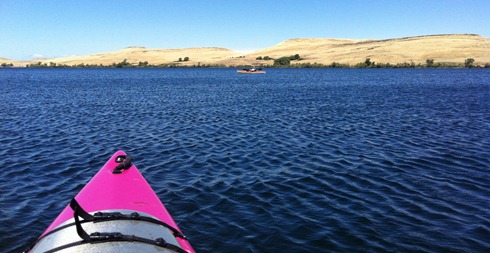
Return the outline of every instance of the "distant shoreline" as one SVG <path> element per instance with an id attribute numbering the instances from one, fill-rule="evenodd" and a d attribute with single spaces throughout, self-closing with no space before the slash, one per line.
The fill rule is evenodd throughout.
<path id="1" fill-rule="evenodd" d="M 271 68 L 276 67 L 327 68 L 361 68 L 365 67 L 388 68 L 439 67 L 449 68 L 472 67 L 487 67 L 490 62 L 490 39 L 476 34 L 443 34 L 441 35 L 427 35 L 379 40 L 361 39 L 303 38 L 289 39 L 270 47 L 246 53 L 234 51 L 226 48 L 212 47 L 183 48 L 173 49 L 156 49 L 134 46 L 111 52 L 97 53 L 88 55 L 37 59 L 22 61 L 0 58 L 0 64 L 5 67 L 131 67 L 247 67 L 251 66 Z M 473 59 L 470 64 L 465 63 L 469 59 Z"/>
<path id="2" fill-rule="evenodd" d="M 367 58 L 364 62 L 360 62 L 354 65 L 338 63 L 334 62 L 330 64 L 308 63 L 310 62 L 302 63 L 299 60 L 291 64 L 290 60 L 287 64 L 262 64 L 254 65 L 255 67 L 266 68 L 355 68 L 353 69 L 360 68 L 490 68 L 490 62 L 483 65 L 473 63 L 476 61 L 472 58 L 467 58 L 464 62 L 460 63 L 435 62 L 433 59 L 427 59 L 425 64 L 410 62 L 399 63 L 395 64 L 385 63 L 376 63 Z M 250 65 L 227 66 L 222 64 L 207 64 L 189 65 L 167 64 L 153 65 L 146 62 L 140 62 L 137 64 L 131 64 L 125 60 L 118 63 L 114 63 L 110 65 L 84 64 L 70 65 L 51 63 L 51 64 L 39 62 L 35 64 L 29 64 L 24 67 L 14 66 L 11 64 L 4 63 L 0 65 L 1 68 L 248 68 L 252 66 Z"/>

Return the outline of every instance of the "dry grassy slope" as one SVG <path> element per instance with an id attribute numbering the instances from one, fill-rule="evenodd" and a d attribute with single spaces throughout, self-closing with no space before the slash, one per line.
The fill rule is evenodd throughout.
<path id="1" fill-rule="evenodd" d="M 424 63 L 428 59 L 433 59 L 437 62 L 444 62 L 463 63 L 466 58 L 474 58 L 476 64 L 490 63 L 490 39 L 479 35 L 467 34 L 451 34 L 447 35 L 432 35 L 380 40 L 361 40 L 317 38 L 303 38 L 287 40 L 274 46 L 246 54 L 235 52 L 229 49 L 212 47 L 200 48 L 168 49 L 149 49 L 142 47 L 129 47 L 118 51 L 82 56 L 78 56 L 48 59 L 35 59 L 31 61 L 18 61 L 0 58 L 0 63 L 12 63 L 17 66 L 24 66 L 29 63 L 35 63 L 39 62 L 48 63 L 52 62 L 62 64 L 72 65 L 81 63 L 88 64 L 99 64 L 108 65 L 126 60 L 131 63 L 137 63 L 141 61 L 147 61 L 151 64 L 163 64 L 176 63 L 179 58 L 189 57 L 190 61 L 178 63 L 183 65 L 212 64 L 237 65 L 243 64 L 256 65 L 263 63 L 272 64 L 272 61 L 259 61 L 255 59 L 259 56 L 276 58 L 298 54 L 304 59 L 300 62 L 305 62 L 329 64 L 333 62 L 355 64 L 369 58 L 373 61 L 383 63 L 401 63 L 405 62 Z"/>
<path id="2" fill-rule="evenodd" d="M 142 47 L 129 47 L 118 51 L 91 55 L 51 59 L 48 61 L 70 65 L 84 63 L 109 65 L 113 63 L 121 62 L 125 59 L 131 63 L 136 63 L 146 61 L 152 64 L 157 64 L 177 63 L 179 58 L 189 57 L 189 61 L 185 64 L 198 64 L 196 63 L 206 64 L 214 62 L 220 59 L 228 57 L 234 54 L 234 52 L 230 50 L 222 48 L 197 48 L 175 49 L 149 49 Z"/>
<path id="3" fill-rule="evenodd" d="M 0 58 L 0 64 L 7 63 L 5 64 L 10 64 L 10 63 L 14 65 L 15 66 L 25 66 L 25 63 L 27 62 L 21 61 L 13 60 L 5 58 Z"/>
<path id="4" fill-rule="evenodd" d="M 30 61 L 17 61 L 8 59 L 0 58 L 0 64 L 4 62 L 8 63 L 12 63 L 16 66 L 24 66 L 27 64 L 40 62 L 49 64 L 52 62 L 58 64 L 75 65 L 83 63 L 84 64 L 110 65 L 113 63 L 118 63 L 127 60 L 127 62 L 137 64 L 137 63 L 146 61 L 150 64 L 174 64 L 172 63 L 189 65 L 206 64 L 215 64 L 218 60 L 227 59 L 237 54 L 233 51 L 223 48 L 208 47 L 202 48 L 167 49 L 149 49 L 142 47 L 129 47 L 124 49 L 112 52 L 101 53 L 82 56 L 74 56 L 58 58 L 44 59 L 34 59 Z M 189 61 L 179 63 L 178 60 L 180 58 L 184 59 L 185 57 L 189 57 Z"/>
<path id="5" fill-rule="evenodd" d="M 476 63 L 490 63 L 490 39 L 477 35 L 464 35 L 436 35 L 412 37 L 382 40 L 346 40 L 324 39 L 295 39 L 286 41 L 270 48 L 251 53 L 246 57 L 268 56 L 272 57 L 287 56 L 297 54 L 304 58 L 303 62 L 314 62 L 328 64 L 335 62 L 354 64 L 361 62 L 370 57 L 372 61 L 386 63 L 400 63 L 412 61 L 416 63 L 425 63 L 426 60 L 431 58 L 438 62 L 449 62 L 462 63 L 467 58 L 474 58 Z"/>

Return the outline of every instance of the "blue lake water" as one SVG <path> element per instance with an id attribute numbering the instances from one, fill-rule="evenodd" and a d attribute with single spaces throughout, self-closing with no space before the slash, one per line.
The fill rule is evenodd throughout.
<path id="1" fill-rule="evenodd" d="M 484 69 L 270 69 L 266 75 L 239 75 L 232 69 L 0 69 L 0 252 L 20 252 L 36 239 L 58 214 L 116 150 L 122 149 L 134 157 L 134 161 L 198 252 L 490 252 L 490 70 Z"/>

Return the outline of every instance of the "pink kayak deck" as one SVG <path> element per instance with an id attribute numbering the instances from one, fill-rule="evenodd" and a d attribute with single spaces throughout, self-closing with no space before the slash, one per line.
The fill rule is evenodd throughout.
<path id="1" fill-rule="evenodd" d="M 155 193 L 134 164 L 129 169 L 125 170 L 120 174 L 113 174 L 114 168 L 119 164 L 115 161 L 117 157 L 127 155 L 122 151 L 117 151 L 101 169 L 86 185 L 75 197 L 79 204 L 88 212 L 93 212 L 103 210 L 110 210 L 117 209 L 132 210 L 146 213 L 151 215 L 166 223 L 180 231 L 180 229 L 177 225 Z M 55 228 L 62 223 L 73 218 L 73 209 L 68 205 L 59 215 L 46 230 L 43 235 Z M 187 252 L 195 252 L 187 240 L 177 237 L 176 239 Z"/>

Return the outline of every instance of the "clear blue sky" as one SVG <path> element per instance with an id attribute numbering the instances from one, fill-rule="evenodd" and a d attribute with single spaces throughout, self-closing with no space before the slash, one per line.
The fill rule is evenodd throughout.
<path id="1" fill-rule="evenodd" d="M 125 0 L 0 0 L 0 57 L 19 60 L 35 57 L 56 57 L 114 51 L 130 46 L 142 46 L 154 48 L 222 47 L 234 50 L 253 50 L 272 46 L 286 39 L 308 37 L 368 39 L 382 39 L 433 34 L 458 33 L 476 33 L 490 38 L 490 0 L 302 0 L 145 0 L 141 1 Z"/>

